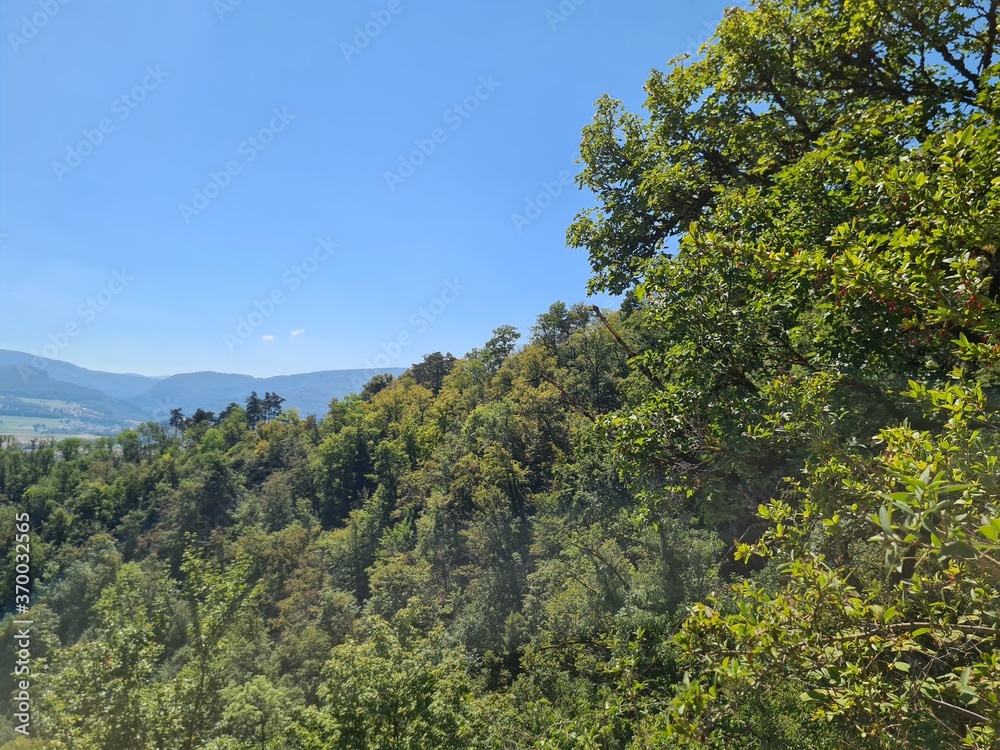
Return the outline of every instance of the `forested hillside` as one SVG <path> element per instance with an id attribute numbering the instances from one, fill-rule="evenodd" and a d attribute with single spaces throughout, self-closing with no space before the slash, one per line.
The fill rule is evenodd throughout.
<path id="1" fill-rule="evenodd" d="M 729 11 L 703 55 L 652 74 L 642 116 L 605 97 L 583 135 L 580 182 L 597 200 L 569 229 L 569 242 L 590 254 L 594 290 L 622 294 L 619 311 L 554 303 L 524 337 L 508 325 L 463 358 L 433 353 L 400 377 L 380 376 L 318 417 L 230 408 L 225 415 L 145 425 L 112 439 L 0 450 L 4 603 L 13 602 L 15 515 L 28 512 L 32 526 L 32 740 L 4 728 L 8 748 L 603 748 L 992 748 L 1000 745 L 1000 417 L 996 409 L 1000 336 L 1000 165 L 998 1 L 758 0 L 750 9 Z M 3 648 L 14 649 L 8 616 Z"/>

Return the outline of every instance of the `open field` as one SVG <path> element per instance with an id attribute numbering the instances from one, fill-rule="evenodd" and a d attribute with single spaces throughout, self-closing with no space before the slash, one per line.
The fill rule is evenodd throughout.
<path id="1" fill-rule="evenodd" d="M 79 414 L 83 412 L 83 408 L 80 404 L 61 400 L 33 398 L 25 398 L 19 399 L 24 402 L 34 404 L 41 407 L 73 414 Z"/>
<path id="2" fill-rule="evenodd" d="M 0 435 L 12 435 L 20 441 L 25 442 L 35 438 L 50 438 L 60 439 L 68 437 L 81 437 L 88 438 L 97 437 L 93 433 L 88 431 L 88 426 L 81 422 L 75 420 L 69 421 L 61 419 L 36 417 L 17 417 L 5 416 L 0 421 Z"/>

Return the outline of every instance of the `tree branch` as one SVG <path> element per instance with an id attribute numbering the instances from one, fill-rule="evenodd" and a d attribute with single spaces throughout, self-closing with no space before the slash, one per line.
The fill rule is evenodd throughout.
<path id="1" fill-rule="evenodd" d="M 570 404 L 573 408 L 593 422 L 597 419 L 587 410 L 576 401 L 571 395 L 566 392 L 564 388 L 553 379 L 544 374 L 539 374 L 538 376 L 527 381 L 531 383 L 543 380 L 555 387 Z"/>
<path id="2" fill-rule="evenodd" d="M 629 358 L 631 360 L 635 360 L 638 356 L 612 327 L 597 305 L 593 305 L 591 308 Z M 635 365 L 643 375 L 655 385 L 662 390 L 666 387 L 662 383 L 642 362 L 636 362 Z"/>

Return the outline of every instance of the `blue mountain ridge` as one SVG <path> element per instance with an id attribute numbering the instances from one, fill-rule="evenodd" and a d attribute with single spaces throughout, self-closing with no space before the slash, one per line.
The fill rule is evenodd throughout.
<path id="1" fill-rule="evenodd" d="M 219 412 L 232 402 L 242 404 L 253 390 L 262 397 L 267 390 L 285 398 L 284 408 L 297 408 L 302 415 L 326 413 L 330 401 L 360 390 L 369 379 L 379 373 L 402 374 L 406 368 L 333 370 L 265 378 L 207 371 L 159 377 L 104 372 L 86 369 L 60 360 L 47 359 L 22 352 L 0 349 L 0 400 L 27 398 L 67 401 L 79 404 L 105 421 L 165 420 L 172 408 L 180 408 L 188 415 L 198 408 Z"/>

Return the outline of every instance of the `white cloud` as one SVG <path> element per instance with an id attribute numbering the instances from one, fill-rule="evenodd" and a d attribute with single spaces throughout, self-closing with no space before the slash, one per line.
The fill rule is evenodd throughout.
<path id="1" fill-rule="evenodd" d="M 304 334 L 305 333 L 305 329 L 296 329 L 291 331 L 291 335 L 294 337 L 298 337 Z"/>
<path id="2" fill-rule="evenodd" d="M 275 337 L 274 335 L 263 335 L 262 338 L 263 341 L 268 342 L 272 341 L 276 338 Z"/>

